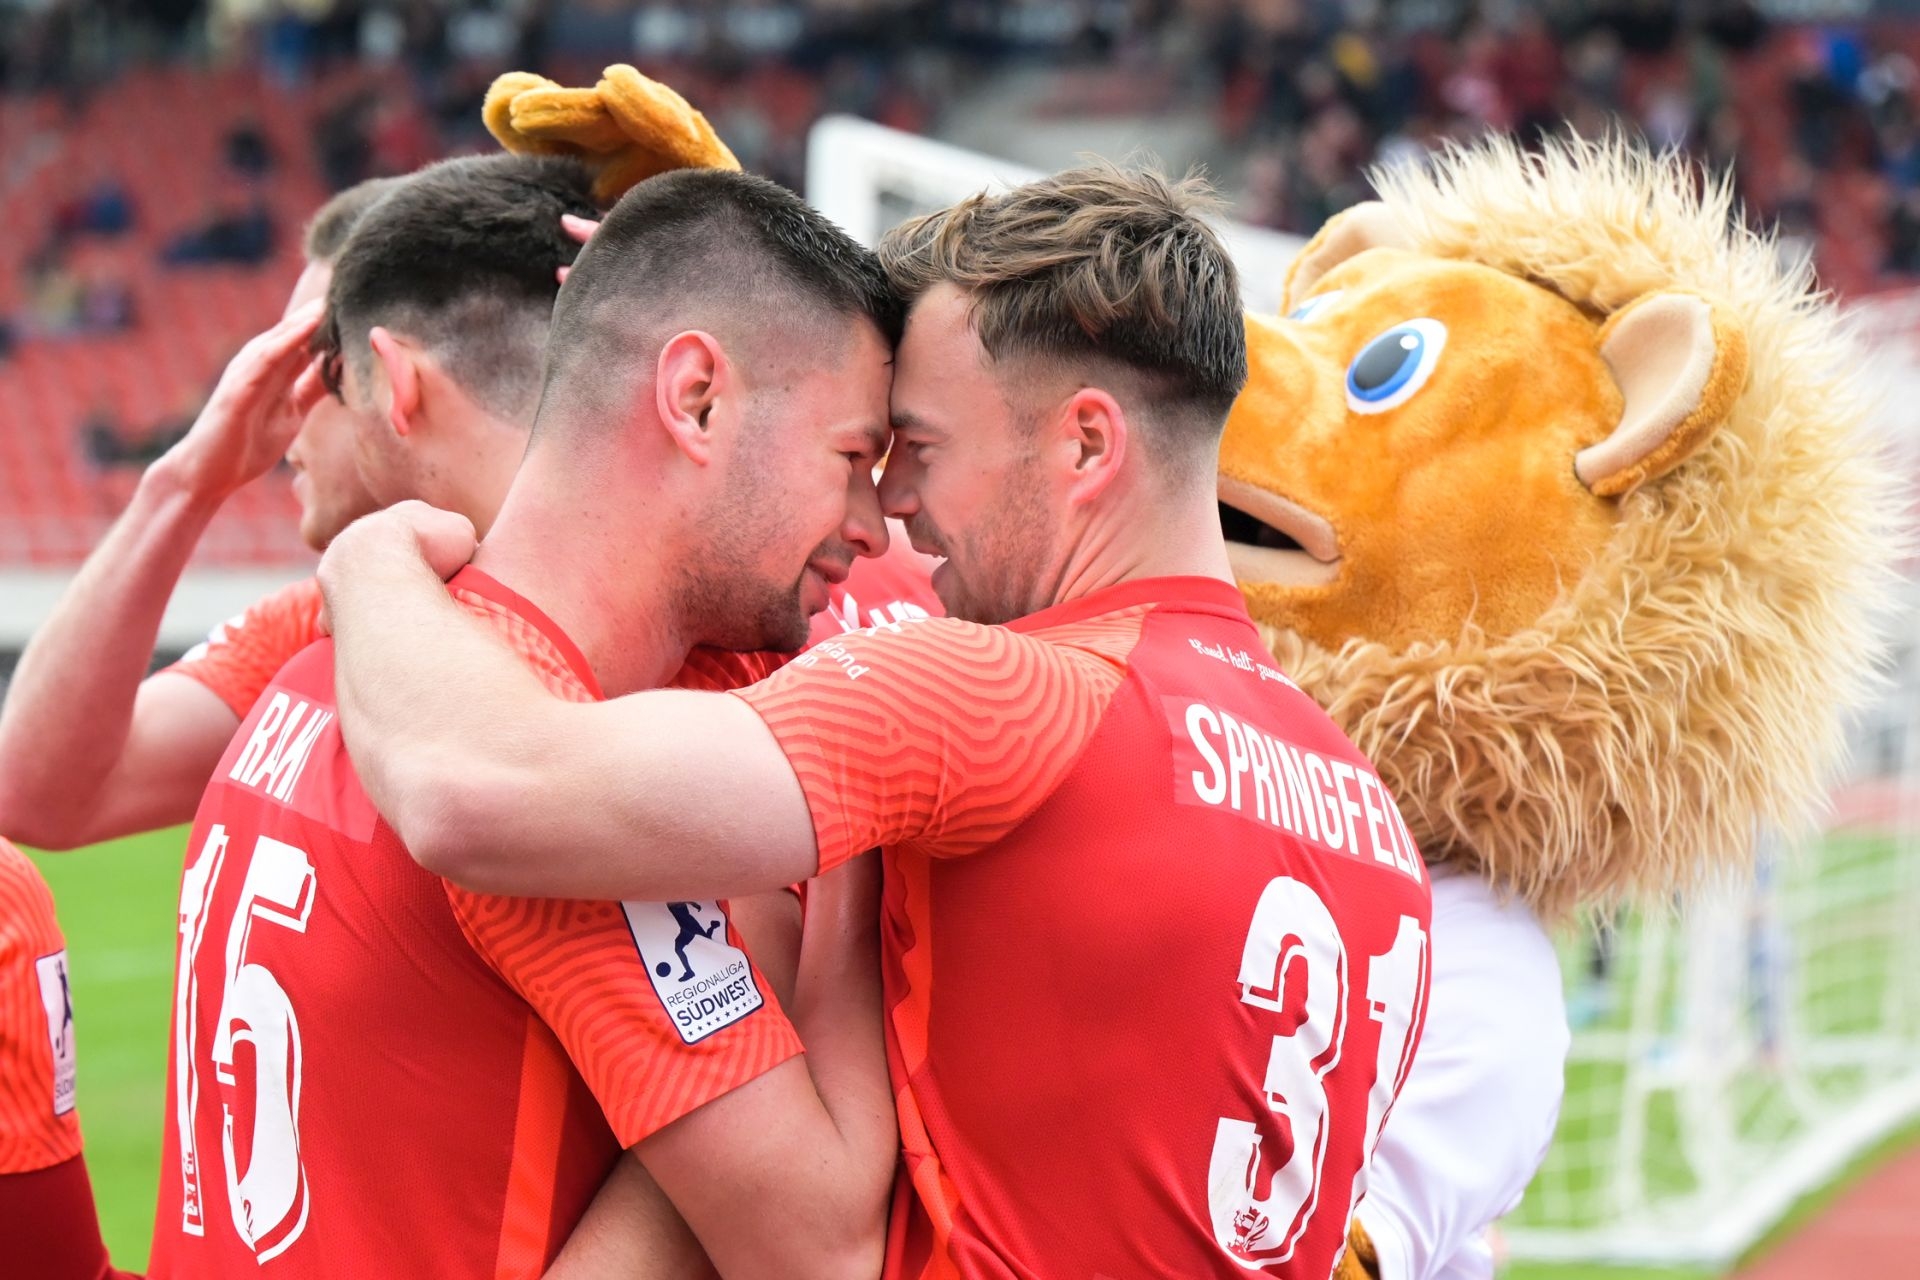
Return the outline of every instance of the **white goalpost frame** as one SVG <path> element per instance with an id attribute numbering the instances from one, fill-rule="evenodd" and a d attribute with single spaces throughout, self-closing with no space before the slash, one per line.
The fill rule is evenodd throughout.
<path id="1" fill-rule="evenodd" d="M 1874 1033 L 1821 1037 L 1801 1026 L 1799 990 L 1811 974 L 1794 966 L 1855 927 L 1851 917 L 1827 920 L 1829 883 L 1819 838 L 1779 860 L 1775 884 L 1760 890 L 1741 885 L 1689 904 L 1683 915 L 1645 917 L 1621 933 L 1616 965 L 1632 972 L 1631 989 L 1619 993 L 1627 1024 L 1576 1030 L 1568 1065 L 1619 1072 L 1618 1115 L 1612 1127 L 1582 1143 L 1561 1139 L 1504 1235 L 1511 1256 L 1542 1261 L 1727 1262 L 1753 1243 L 1801 1197 L 1827 1183 L 1858 1153 L 1920 1112 L 1920 940 L 1920 893 L 1920 641 L 1913 643 L 1876 725 L 1863 727 L 1896 737 L 1900 757 L 1877 781 L 1893 789 L 1894 880 L 1888 886 L 1886 962 L 1877 976 L 1886 981 Z M 1039 176 L 1025 167 L 859 120 L 833 116 L 815 125 L 808 148 L 807 199 L 868 245 L 899 218 Z M 1787 939 L 1777 1027 L 1785 1062 L 1756 1075 L 1759 1038 L 1748 1023 L 1757 895 L 1769 895 L 1778 920 L 1762 943 Z M 1304 240 L 1228 221 L 1220 229 L 1238 261 L 1249 310 L 1277 314 L 1286 267 Z M 1920 434 L 1911 420 L 1894 420 L 1895 406 L 1920 404 L 1920 343 L 1882 339 L 1876 345 L 1875 372 L 1888 386 L 1886 433 L 1900 467 L 1920 475 Z M 1770 1145 L 1743 1132 L 1737 1085 L 1757 1080 L 1776 1089 L 1785 1136 Z M 1870 334 L 1920 335 L 1919 292 L 1854 308 L 1854 316 Z M 1650 1185 L 1649 1161 L 1688 1171 L 1693 1190 L 1677 1195 Z M 1864 1079 L 1858 1094 L 1823 1094 L 1815 1081 L 1830 1071 L 1857 1071 Z M 1604 1116 L 1615 1100 L 1602 1088 L 1576 1098 L 1570 1088 L 1562 1124 L 1579 1106 Z M 1897 625 L 1920 637 L 1920 588 L 1901 603 Z M 1655 1103 L 1670 1099 L 1667 1129 L 1653 1124 Z"/>
<path id="2" fill-rule="evenodd" d="M 829 116 L 815 125 L 808 139 L 806 199 L 861 242 L 872 246 L 891 223 L 884 219 L 883 195 L 925 211 L 938 210 L 980 190 L 1003 190 L 1041 176 L 1036 170 L 851 117 Z M 1217 225 L 1242 271 L 1242 290 L 1250 310 L 1277 313 L 1287 266 L 1305 244 L 1304 238 L 1226 221 Z"/>

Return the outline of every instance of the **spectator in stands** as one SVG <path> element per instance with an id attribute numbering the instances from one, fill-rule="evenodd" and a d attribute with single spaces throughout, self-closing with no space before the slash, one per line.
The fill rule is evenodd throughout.
<path id="1" fill-rule="evenodd" d="M 85 234 L 108 236 L 120 236 L 131 230 L 135 221 L 133 200 L 125 185 L 116 177 L 104 174 L 81 195 L 59 206 L 55 215 L 56 233 L 64 237 Z"/>
<path id="2" fill-rule="evenodd" d="M 275 244 L 275 229 L 268 207 L 257 194 L 240 203 L 211 207 L 203 222 L 172 240 L 163 252 L 162 261 L 171 266 L 223 264 L 258 266 L 271 257 Z"/>
<path id="3" fill-rule="evenodd" d="M 265 178 L 274 168 L 274 153 L 269 141 L 256 121 L 243 120 L 228 131 L 224 141 L 224 152 L 227 165 L 235 172 L 249 179 Z"/>

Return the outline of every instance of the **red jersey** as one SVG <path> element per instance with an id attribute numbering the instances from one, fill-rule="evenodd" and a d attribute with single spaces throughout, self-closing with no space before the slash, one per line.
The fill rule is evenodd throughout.
<path id="1" fill-rule="evenodd" d="M 368 801 L 344 749 L 334 711 L 332 643 L 310 646 L 274 677 L 219 764 L 195 822 L 183 884 L 164 1164 L 151 1267 L 152 1276 L 256 1276 L 272 1260 L 276 1276 L 537 1276 L 555 1255 L 620 1153 L 672 1121 L 799 1053 L 800 1046 L 716 902 L 622 903 L 517 900 L 467 893 L 420 869 Z M 449 584 L 455 596 L 509 641 L 556 695 L 581 702 L 600 695 L 582 655 L 539 609 L 471 568 Z"/>
<path id="2" fill-rule="evenodd" d="M 75 1104 L 76 1056 L 65 942 L 55 916 L 52 895 L 37 869 L 17 848 L 0 838 L 0 1175 L 32 1172 L 59 1164 L 79 1154 L 82 1146 Z"/>
<path id="3" fill-rule="evenodd" d="M 102 1280 L 113 1275 L 101 1236 L 84 1160 L 75 1102 L 75 1031 L 65 943 L 55 917 L 51 892 L 33 864 L 6 840 L 0 838 L 0 1239 L 8 1273 L 51 1280 Z"/>
<path id="4" fill-rule="evenodd" d="M 887 1276 L 1079 1279 L 1262 1273 L 1324 1280 L 1340 1255 L 1368 1156 L 1414 1053 L 1427 990 L 1428 885 L 1408 831 L 1370 766 L 1332 722 L 1271 663 L 1235 587 L 1209 578 L 1131 581 L 1000 628 L 943 620 L 874 628 L 817 648 L 741 696 L 761 714 L 796 770 L 812 813 L 823 871 L 874 845 L 885 847 L 884 948 L 889 1056 L 907 1155 L 888 1248 Z"/>
<path id="5" fill-rule="evenodd" d="M 305 578 L 258 601 L 243 614 L 221 625 L 167 670 L 201 682 L 244 719 L 277 672 L 305 648 L 324 637 L 318 627 L 324 603 L 316 581 Z M 830 588 L 829 607 L 813 618 L 809 643 L 815 643 L 861 627 L 940 615 L 944 612 L 930 585 L 931 570 L 939 561 L 916 552 L 897 528 L 883 557 L 856 559 L 847 580 Z"/>

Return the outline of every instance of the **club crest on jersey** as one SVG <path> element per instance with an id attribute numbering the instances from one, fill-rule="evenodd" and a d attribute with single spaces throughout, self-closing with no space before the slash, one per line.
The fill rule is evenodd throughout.
<path id="1" fill-rule="evenodd" d="M 1252 1256 L 1258 1244 L 1262 1242 L 1270 1224 L 1269 1216 L 1250 1206 L 1233 1215 L 1234 1240 L 1230 1251 L 1241 1257 Z"/>
<path id="2" fill-rule="evenodd" d="M 726 915 L 714 901 L 682 901 L 661 903 L 622 902 L 622 908 L 654 988 L 683 1043 L 692 1044 L 756 1011 L 765 1003 L 746 954 L 728 940 Z"/>
<path id="3" fill-rule="evenodd" d="M 66 951 L 61 951 L 37 958 L 35 964 L 47 1025 L 53 1064 L 53 1115 L 64 1115 L 74 1109 L 76 1086 L 76 1058 L 73 1015 Z"/>

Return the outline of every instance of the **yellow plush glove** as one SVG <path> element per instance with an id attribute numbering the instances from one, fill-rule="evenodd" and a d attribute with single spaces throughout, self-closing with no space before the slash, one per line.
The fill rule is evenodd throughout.
<path id="1" fill-rule="evenodd" d="M 486 96 L 482 114 L 488 130 L 507 150 L 524 154 L 574 155 L 596 170 L 594 196 L 603 205 L 611 205 L 626 190 L 654 174 L 682 168 L 740 169 L 739 162 L 702 114 L 670 87 L 648 78 L 627 64 L 609 66 L 593 88 L 567 88 L 530 72 L 509 72 L 495 79 Z"/>

